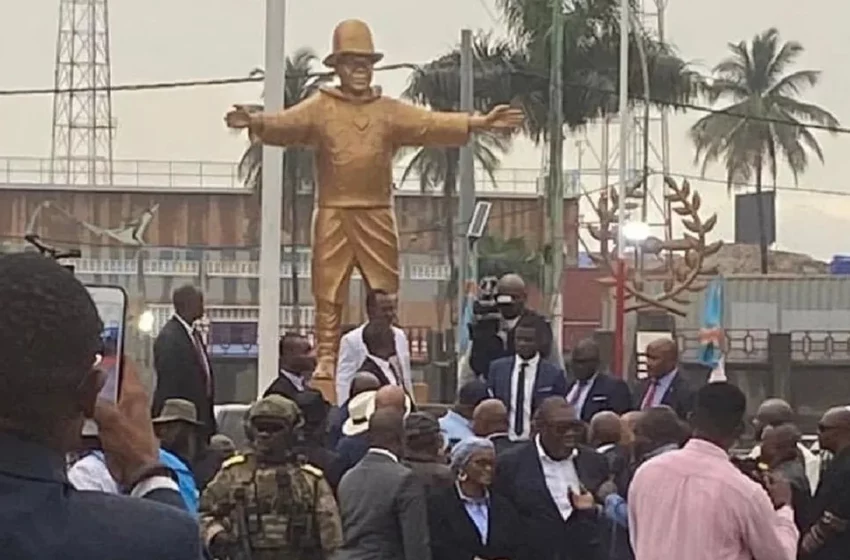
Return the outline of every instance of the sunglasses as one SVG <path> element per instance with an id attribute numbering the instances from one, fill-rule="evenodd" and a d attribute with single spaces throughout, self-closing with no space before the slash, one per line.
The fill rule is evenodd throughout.
<path id="1" fill-rule="evenodd" d="M 271 422 L 254 422 L 253 425 L 254 430 L 258 432 L 268 433 L 272 434 L 280 432 L 286 429 L 286 426 L 282 424 Z"/>

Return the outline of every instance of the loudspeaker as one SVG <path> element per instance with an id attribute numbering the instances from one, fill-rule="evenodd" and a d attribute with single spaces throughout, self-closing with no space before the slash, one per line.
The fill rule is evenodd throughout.
<path id="1" fill-rule="evenodd" d="M 760 194 L 752 193 L 736 195 L 735 206 L 735 243 L 758 244 L 760 241 L 758 213 L 758 204 L 762 204 L 763 212 L 763 228 L 766 233 L 767 245 L 773 244 L 776 240 L 775 203 L 775 191 L 767 191 Z"/>

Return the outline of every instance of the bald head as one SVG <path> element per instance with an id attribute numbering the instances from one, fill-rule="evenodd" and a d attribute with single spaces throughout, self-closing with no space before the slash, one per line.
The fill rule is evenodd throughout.
<path id="1" fill-rule="evenodd" d="M 526 292 L 526 286 L 522 277 L 514 273 L 509 273 L 502 276 L 499 280 L 497 286 L 498 293 L 508 294 L 516 296 L 520 295 L 525 296 Z"/>
<path id="2" fill-rule="evenodd" d="M 600 353 L 598 344 L 592 339 L 583 339 L 577 343 L 571 354 L 571 369 L 576 379 L 580 382 L 588 380 L 596 374 L 599 368 L 600 362 Z"/>
<path id="3" fill-rule="evenodd" d="M 403 447 L 405 434 L 404 429 L 404 420 L 403 413 L 394 408 L 387 407 L 376 409 L 369 419 L 368 435 L 371 446 L 386 449 L 400 456 Z"/>
<path id="4" fill-rule="evenodd" d="M 647 370 L 648 375 L 656 379 L 664 376 L 676 369 L 678 364 L 678 348 L 676 342 L 670 339 L 663 338 L 655 340 L 648 345 L 645 352 L 646 356 Z"/>
<path id="5" fill-rule="evenodd" d="M 498 399 L 486 399 L 477 405 L 474 410 L 472 419 L 473 427 L 473 431 L 477 437 L 485 437 L 495 434 L 508 432 L 509 426 L 508 410 L 502 401 Z"/>
<path id="6" fill-rule="evenodd" d="M 818 424 L 818 436 L 821 449 L 824 449 L 834 454 L 838 454 L 850 446 L 850 407 L 844 406 L 829 409 L 823 416 Z"/>
<path id="7" fill-rule="evenodd" d="M 590 422 L 590 439 L 591 445 L 596 447 L 609 444 L 618 444 L 621 440 L 622 428 L 621 419 L 616 413 L 609 411 L 601 411 L 593 416 Z"/>
<path id="8" fill-rule="evenodd" d="M 631 444 L 634 440 L 634 432 L 635 426 L 641 415 L 641 411 L 628 411 L 620 417 L 622 430 L 621 435 L 621 443 L 626 445 Z"/>
<path id="9" fill-rule="evenodd" d="M 403 415 L 406 411 L 406 395 L 404 391 L 401 387 L 393 385 L 387 385 L 377 390 L 375 397 L 375 410 L 387 408 L 392 409 Z"/>
<path id="10" fill-rule="evenodd" d="M 380 387 L 380 382 L 376 376 L 369 372 L 357 372 L 353 378 L 350 386 L 349 399 L 359 394 L 369 391 L 377 391 Z"/>
<path id="11" fill-rule="evenodd" d="M 794 418 L 794 412 L 791 406 L 787 401 L 776 398 L 764 400 L 759 407 L 753 420 L 753 425 L 755 429 L 756 439 L 761 440 L 765 428 L 769 426 L 776 426 L 792 422 Z"/>
<path id="12" fill-rule="evenodd" d="M 794 425 L 789 423 L 774 426 L 770 425 L 765 428 L 762 435 L 761 450 L 761 458 L 772 467 L 774 467 L 796 458 L 798 453 L 797 446 L 801 438 L 801 431 Z"/>

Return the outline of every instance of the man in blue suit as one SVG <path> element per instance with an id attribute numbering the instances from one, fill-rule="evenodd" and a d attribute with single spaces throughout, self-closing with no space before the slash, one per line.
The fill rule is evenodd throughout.
<path id="1" fill-rule="evenodd" d="M 515 343 L 516 355 L 495 360 L 491 364 L 487 379 L 490 394 L 504 403 L 508 410 L 509 420 L 509 436 L 514 440 L 529 439 L 531 432 L 531 419 L 538 406 L 548 397 L 557 396 L 567 397 L 566 379 L 563 371 L 551 363 L 541 359 L 541 343 L 542 337 L 537 322 L 530 319 L 522 318 L 515 328 Z"/>
<path id="2" fill-rule="evenodd" d="M 0 444 L 0 540 L 3 558 L 19 560 L 147 560 L 158 557 L 173 560 L 199 560 L 202 556 L 198 525 L 185 511 L 171 471 L 158 462 L 158 444 L 153 433 L 147 395 L 130 364 L 125 364 L 120 400 L 117 405 L 97 400 L 106 378 L 95 365 L 103 326 L 89 292 L 70 272 L 52 259 L 31 253 L 0 256 Z M 95 418 L 110 471 L 126 495 L 76 491 L 66 480 L 66 455 L 80 447 L 84 418 Z"/>
<path id="3" fill-rule="evenodd" d="M 633 409 L 631 391 L 625 381 L 610 376 L 600 370 L 600 356 L 599 347 L 593 339 L 586 339 L 579 342 L 572 352 L 570 369 L 575 379 L 568 392 L 567 399 L 568 403 L 574 407 L 584 422 L 590 422 L 594 415 L 602 411 L 612 411 L 619 416 Z"/>

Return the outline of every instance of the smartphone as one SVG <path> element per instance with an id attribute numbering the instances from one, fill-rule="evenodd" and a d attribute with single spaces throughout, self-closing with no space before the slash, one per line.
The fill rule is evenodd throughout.
<path id="1" fill-rule="evenodd" d="M 128 302 L 128 297 L 124 289 L 119 286 L 99 285 L 86 285 L 89 293 L 97 308 L 103 327 L 101 334 L 101 346 L 96 358 L 96 366 L 104 372 L 106 379 L 98 398 L 113 402 L 117 402 L 120 392 L 126 321 Z M 92 421 L 87 419 L 83 428 L 83 435 L 97 435 L 97 425 Z"/>

